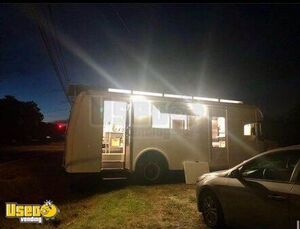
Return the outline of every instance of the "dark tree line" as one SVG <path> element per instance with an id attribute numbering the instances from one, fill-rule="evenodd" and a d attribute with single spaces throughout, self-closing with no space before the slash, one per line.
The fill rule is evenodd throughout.
<path id="1" fill-rule="evenodd" d="M 54 136 L 56 131 L 55 124 L 42 122 L 43 116 L 37 104 L 33 101 L 25 102 L 17 100 L 14 96 L 6 96 L 0 100 L 0 142 L 9 144 L 14 143 L 26 143 L 31 142 L 34 140 L 38 141 L 45 140 L 47 135 L 51 135 Z"/>

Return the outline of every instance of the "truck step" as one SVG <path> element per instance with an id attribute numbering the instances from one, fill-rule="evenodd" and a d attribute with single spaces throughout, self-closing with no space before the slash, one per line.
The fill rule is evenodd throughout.
<path id="1" fill-rule="evenodd" d="M 126 180 L 129 178 L 127 177 L 104 177 L 101 179 L 106 180 Z"/>
<path id="2" fill-rule="evenodd" d="M 102 168 L 101 171 L 120 171 L 124 169 L 122 168 L 116 167 L 118 168 L 114 167 L 110 167 L 112 168 L 107 167 L 106 168 Z"/>
<path id="3" fill-rule="evenodd" d="M 111 169 L 106 168 L 101 170 L 101 176 L 103 180 L 111 180 L 122 179 L 126 179 L 128 178 L 130 174 L 128 170 L 124 169 L 122 169 L 110 168 Z"/>
<path id="4" fill-rule="evenodd" d="M 119 170 L 123 169 L 124 165 L 124 162 L 122 161 L 103 161 L 102 164 L 102 170 L 103 170 L 119 169 Z"/>

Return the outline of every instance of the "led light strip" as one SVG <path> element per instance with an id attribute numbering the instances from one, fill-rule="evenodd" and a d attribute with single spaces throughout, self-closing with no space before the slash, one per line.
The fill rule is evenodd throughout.
<path id="1" fill-rule="evenodd" d="M 198 100 L 207 101 L 219 102 L 219 99 L 215 98 L 201 97 L 193 97 L 194 100 Z"/>
<path id="2" fill-rule="evenodd" d="M 244 102 L 240 101 L 234 100 L 220 99 L 220 102 L 225 103 L 230 103 L 241 104 Z"/>
<path id="3" fill-rule="evenodd" d="M 133 94 L 137 95 L 141 95 L 152 96 L 162 97 L 164 95 L 161 93 L 150 92 L 138 91 L 133 91 Z"/>
<path id="4" fill-rule="evenodd" d="M 169 98 L 191 99 L 197 100 L 208 101 L 225 103 L 244 104 L 243 103 L 242 101 L 234 100 L 222 99 L 214 98 L 191 96 L 183 95 L 169 94 L 165 94 L 153 92 L 135 91 L 128 90 L 124 89 L 119 89 L 109 88 L 108 91 L 110 92 L 126 94 L 142 95 L 147 96 L 154 96 L 161 97 L 163 96 Z"/>
<path id="5" fill-rule="evenodd" d="M 189 99 L 192 99 L 192 96 L 180 95 L 168 94 L 164 94 L 164 97 L 173 98 Z"/>
<path id="6" fill-rule="evenodd" d="M 108 90 L 109 92 L 120 93 L 127 94 L 131 94 L 131 90 L 120 89 L 116 89 L 110 88 Z"/>

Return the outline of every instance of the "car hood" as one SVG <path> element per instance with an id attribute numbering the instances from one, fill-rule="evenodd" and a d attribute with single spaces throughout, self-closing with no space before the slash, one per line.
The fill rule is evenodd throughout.
<path id="1" fill-rule="evenodd" d="M 221 171 L 216 171 L 208 173 L 206 173 L 206 175 L 215 176 L 225 176 L 229 170 L 219 170 Z"/>
<path id="2" fill-rule="evenodd" d="M 198 180 L 199 181 L 203 180 L 204 178 L 211 177 L 223 177 L 227 175 L 229 171 L 230 170 L 219 170 L 221 171 L 216 171 L 208 173 L 206 173 L 199 177 Z"/>

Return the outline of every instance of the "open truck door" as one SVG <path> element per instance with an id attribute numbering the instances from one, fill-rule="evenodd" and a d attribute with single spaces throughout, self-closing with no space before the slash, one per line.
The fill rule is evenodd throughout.
<path id="1" fill-rule="evenodd" d="M 216 170 L 228 168 L 229 164 L 228 159 L 228 143 L 227 138 L 228 140 L 227 134 L 228 136 L 227 125 L 227 114 L 226 109 L 222 108 L 216 108 L 212 107 L 210 110 L 210 133 L 211 138 L 210 153 L 210 165 L 211 169 Z"/>
<path id="2" fill-rule="evenodd" d="M 102 153 L 101 155 L 103 132 L 103 115 L 100 109 L 102 101 L 100 97 L 91 95 L 86 92 L 82 92 L 77 96 L 73 105 L 68 127 L 67 133 L 64 163 L 66 171 L 70 173 L 92 173 L 101 171 Z"/>
<path id="3" fill-rule="evenodd" d="M 103 97 L 103 105 L 101 110 L 103 111 L 103 125 L 102 156 L 102 170 L 122 170 L 130 168 L 130 142 L 131 126 L 130 122 L 131 118 L 131 107 L 129 101 L 126 99 L 115 99 L 107 98 Z"/>

